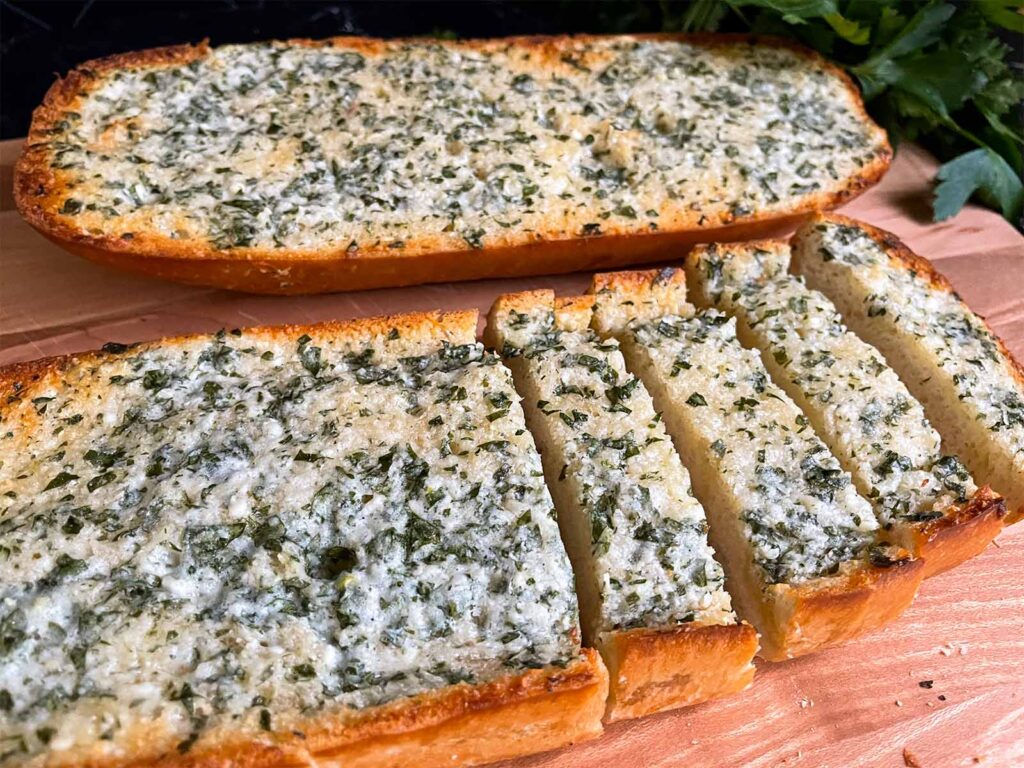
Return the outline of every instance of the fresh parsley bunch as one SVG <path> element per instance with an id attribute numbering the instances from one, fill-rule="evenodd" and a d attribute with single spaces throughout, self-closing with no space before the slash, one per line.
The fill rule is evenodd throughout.
<path id="1" fill-rule="evenodd" d="M 933 208 L 936 221 L 956 214 L 973 194 L 1019 227 L 1024 203 L 1022 151 L 1024 143 L 1020 109 L 1024 91 L 1021 63 L 1008 64 L 1009 47 L 998 38 L 998 27 L 1024 36 L 1024 0 L 972 0 L 955 4 L 938 0 L 721 0 L 661 1 L 662 26 L 671 31 L 734 29 L 794 38 L 844 67 L 860 83 L 869 112 L 888 130 L 892 142 L 920 141 L 946 161 L 938 171 Z"/>

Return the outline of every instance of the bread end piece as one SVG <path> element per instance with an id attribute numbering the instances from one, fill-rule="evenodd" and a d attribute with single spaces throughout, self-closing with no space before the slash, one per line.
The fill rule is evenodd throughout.
<path id="1" fill-rule="evenodd" d="M 646 628 L 604 633 L 599 640 L 601 653 L 609 669 L 610 689 L 604 720 L 610 722 L 635 718 L 658 712 L 694 704 L 744 690 L 752 684 L 755 670 L 752 660 L 758 649 L 758 634 L 748 623 L 730 625 L 703 625 L 687 624 L 663 628 Z"/>
<path id="2" fill-rule="evenodd" d="M 935 290 L 952 294 L 959 300 L 959 296 L 947 278 L 936 270 L 932 262 L 916 254 L 894 234 L 853 218 L 831 213 L 816 213 L 798 229 L 791 239 L 795 271 L 806 276 L 809 284 L 814 283 L 816 276 L 812 259 L 805 258 L 803 246 L 814 241 L 815 228 L 822 223 L 853 227 L 864 232 L 884 251 L 892 267 L 906 270 L 921 276 Z M 972 460 L 970 452 L 957 445 L 963 433 L 955 419 L 942 418 L 947 409 L 929 408 L 929 400 L 922 391 L 917 391 L 908 377 L 901 376 L 913 393 L 924 405 L 929 418 L 942 435 L 944 444 L 949 442 L 953 452 L 959 455 L 971 470 L 977 482 L 987 482 L 1006 498 L 1006 514 L 1003 520 L 1004 526 L 1024 521 L 1024 473 L 1020 472 L 1019 460 L 1011 460 L 1011 466 L 1005 466 L 1006 462 L 991 458 Z M 978 317 L 992 335 L 1001 358 L 1020 392 L 1024 394 L 1024 363 L 1018 361 L 983 317 Z M 830 296 L 840 309 L 847 323 L 861 336 L 867 338 L 862 328 L 856 328 L 855 318 L 847 316 L 847 310 L 835 296 Z M 899 370 L 890 357 L 892 349 L 880 339 L 868 339 L 889 359 L 890 365 Z M 993 463 L 1005 465 L 1001 472 L 993 472 Z M 820 285 L 811 285 L 827 293 Z M 949 439 L 956 434 L 957 439 Z"/>
<path id="3" fill-rule="evenodd" d="M 594 275 L 589 293 L 595 296 L 593 324 L 596 331 L 603 335 L 622 333 L 630 321 L 651 319 L 668 314 L 687 316 L 693 313 L 693 308 L 686 300 L 686 283 L 684 270 L 674 268 L 656 270 L 612 272 Z"/>
<path id="4" fill-rule="evenodd" d="M 912 603 L 925 572 L 924 560 L 911 558 L 906 550 L 897 550 L 884 557 L 874 558 L 870 565 L 855 563 L 844 573 L 801 585 L 773 585 L 767 589 L 773 604 L 771 631 L 762 632 L 760 657 L 773 661 L 781 661 L 840 644 L 894 621 Z"/>

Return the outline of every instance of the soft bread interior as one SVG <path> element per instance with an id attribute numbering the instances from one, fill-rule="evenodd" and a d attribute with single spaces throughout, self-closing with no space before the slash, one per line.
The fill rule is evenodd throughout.
<path id="1" fill-rule="evenodd" d="M 821 235 L 812 224 L 799 231 L 793 242 L 792 262 L 794 271 L 804 276 L 809 287 L 822 292 L 832 301 L 851 330 L 879 350 L 913 395 L 924 407 L 927 418 L 940 434 L 945 452 L 959 456 L 979 484 L 986 483 L 1007 498 L 1008 522 L 1016 522 L 1024 516 L 1024 448 L 994 434 L 958 399 L 952 373 L 938 364 L 932 354 L 915 336 L 891 321 L 887 314 L 870 317 L 867 311 L 871 289 L 835 260 L 825 260 Z"/>

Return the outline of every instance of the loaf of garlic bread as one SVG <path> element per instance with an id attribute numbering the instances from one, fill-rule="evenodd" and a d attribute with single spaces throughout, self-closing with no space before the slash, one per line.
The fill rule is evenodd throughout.
<path id="1" fill-rule="evenodd" d="M 1024 519 L 1024 369 L 982 319 L 973 313 L 929 262 L 908 250 L 895 236 L 863 223 L 837 216 L 820 216 L 797 232 L 792 245 L 795 270 L 806 278 L 808 285 L 828 295 L 849 327 L 879 350 L 923 406 L 928 417 L 942 437 L 945 449 L 961 458 L 979 483 L 986 483 L 1006 498 L 1008 523 Z"/>
<path id="2" fill-rule="evenodd" d="M 304 327 L 269 328 L 182 338 L 15 366 L 0 375 L 0 760 L 28 766 L 134 766 L 277 765 L 372 766 L 476 764 L 562 745 L 599 734 L 607 690 L 606 672 L 595 652 L 581 649 L 572 576 L 536 450 L 507 369 L 475 342 L 476 312 L 419 314 Z"/>
<path id="3" fill-rule="evenodd" d="M 745 244 L 700 246 L 686 260 L 687 280 L 693 302 L 700 307 L 715 307 L 736 317 L 739 340 L 760 351 L 765 368 L 808 417 L 812 426 L 852 477 L 859 491 L 870 501 L 886 537 L 925 560 L 925 577 L 941 572 L 981 552 L 1000 531 L 1005 508 L 1000 498 L 986 487 L 979 490 L 958 457 L 942 453 L 939 436 L 930 425 L 919 402 L 908 391 L 877 350 L 848 331 L 834 305 L 822 294 L 807 287 L 801 278 L 789 274 L 790 248 L 785 241 L 763 241 Z"/>
<path id="4" fill-rule="evenodd" d="M 268 293 L 311 293 L 497 276 L 561 272 L 650 261 L 689 243 L 781 233 L 815 210 L 836 206 L 881 178 L 892 155 L 884 133 L 868 116 L 849 77 L 816 54 L 783 41 L 732 36 L 647 36 L 516 38 L 477 41 L 334 39 L 210 47 L 204 43 L 129 53 L 83 64 L 53 86 L 35 114 L 15 179 L 17 204 L 29 223 L 72 252 L 121 268 L 186 282 Z"/>
<path id="5" fill-rule="evenodd" d="M 754 624 L 761 636 L 761 656 L 771 660 L 790 658 L 841 642 L 896 618 L 912 601 L 923 574 L 923 564 L 901 548 L 883 543 L 871 508 L 793 402 L 770 379 L 756 352 L 741 347 L 736 337 L 735 321 L 714 309 L 696 313 L 683 302 L 685 287 L 682 270 L 597 275 L 594 280 L 596 328 L 619 339 L 627 364 L 649 389 L 708 515 L 711 542 L 725 569 L 727 586 L 740 616 Z"/>
<path id="6" fill-rule="evenodd" d="M 576 574 L 584 642 L 599 649 L 609 671 L 610 686 L 606 720 L 614 721 L 694 703 L 747 688 L 753 677 L 757 637 L 751 625 L 738 622 L 724 587 L 724 575 L 707 541 L 707 521 L 643 383 L 627 372 L 615 339 L 602 340 L 590 327 L 593 297 L 555 298 L 551 290 L 502 295 L 491 310 L 485 340 L 498 350 L 513 372 L 530 429 L 537 440 L 565 543 Z"/>

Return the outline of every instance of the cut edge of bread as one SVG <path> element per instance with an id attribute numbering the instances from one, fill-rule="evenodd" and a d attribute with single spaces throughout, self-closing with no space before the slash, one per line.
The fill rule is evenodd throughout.
<path id="1" fill-rule="evenodd" d="M 733 624 L 711 624 L 696 622 L 666 626 L 600 631 L 600 595 L 594 574 L 589 523 L 584 512 L 577 507 L 571 479 L 560 477 L 561 451 L 553 447 L 553 439 L 535 405 L 536 395 L 529 383 L 522 358 L 505 358 L 524 403 L 526 418 L 542 456 L 546 479 L 557 509 L 560 531 L 574 569 L 585 643 L 598 649 L 609 671 L 609 691 L 604 720 L 610 722 L 636 718 L 666 710 L 680 708 L 744 690 L 752 684 L 755 669 L 752 661 L 758 649 L 758 636 L 752 625 L 739 621 Z M 500 295 L 491 308 L 485 334 L 485 343 L 500 351 L 506 341 L 501 327 L 507 314 L 553 311 L 556 327 L 565 331 L 581 331 L 590 329 L 596 298 L 590 295 L 557 298 L 550 289 Z"/>
<path id="2" fill-rule="evenodd" d="M 895 235 L 872 225 L 843 215 L 818 213 L 796 231 L 791 240 L 794 256 L 799 258 L 802 244 L 813 232 L 815 225 L 828 223 L 851 227 L 861 230 L 873 240 L 886 255 L 892 268 L 910 271 L 923 277 L 932 289 L 952 295 L 971 312 L 949 281 L 930 261 L 915 253 Z M 987 483 L 1006 499 L 1006 512 L 1002 524 L 1009 525 L 1024 520 L 1024 477 L 1007 489 L 983 472 L 971 469 L 978 484 Z M 984 317 L 976 315 L 993 337 L 1003 364 L 1020 391 L 1024 394 L 1024 363 L 1017 360 Z M 913 392 L 925 407 L 929 419 L 942 436 L 944 442 L 955 448 L 955 441 L 949 437 L 958 433 L 958 427 L 944 415 L 949 409 L 930 408 L 928 402 L 917 392 Z M 857 328 L 857 319 L 839 306 L 846 322 L 861 336 L 864 328 Z M 969 469 L 978 464 L 967 451 L 957 450 Z M 797 270 L 810 280 L 812 274 L 804 265 Z M 893 361 L 887 353 L 886 358 L 892 366 Z M 886 350 L 879 348 L 885 354 Z"/>
<path id="3" fill-rule="evenodd" d="M 904 548 L 925 562 L 924 579 L 948 570 L 981 553 L 1001 530 L 1004 506 L 1000 496 L 983 486 L 964 502 L 950 505 L 942 510 L 942 518 L 920 522 L 904 522 L 881 534 L 885 541 Z M 767 253 L 767 276 L 789 273 L 790 261 L 790 243 L 783 240 L 763 240 L 749 243 L 701 245 L 695 249 L 683 260 L 688 281 L 694 285 L 694 304 L 702 308 L 712 306 L 712 300 L 706 288 L 707 282 L 701 275 L 701 260 L 710 254 L 725 259 L 752 259 L 755 252 Z M 846 471 L 856 478 L 847 457 L 835 448 L 831 439 L 812 410 L 802 406 L 807 399 L 802 390 L 785 375 L 768 347 L 758 343 L 757 336 L 741 313 L 729 312 L 737 321 L 737 336 L 743 345 L 759 352 L 762 362 L 774 382 L 786 392 L 809 419 L 819 438 L 824 442 Z"/>
<path id="4" fill-rule="evenodd" d="M 28 766 L 99 768 L 143 768 L 150 766 L 213 768 L 242 754 L 251 768 L 285 765 L 342 764 L 349 768 L 376 768 L 410 762 L 428 768 L 452 765 L 453 755 L 466 766 L 551 750 L 600 735 L 608 688 L 607 671 L 597 651 L 584 649 L 564 667 L 551 666 L 507 674 L 479 684 L 455 684 L 365 709 L 326 710 L 314 716 L 275 715 L 272 731 L 254 733 L 221 726 L 208 732 L 187 753 L 177 750 L 181 738 L 161 728 L 158 721 L 145 721 L 127 729 L 112 743 L 104 742 L 64 751 L 55 751 L 29 759 Z M 318 340 L 350 341 L 354 344 L 396 343 L 393 332 L 398 330 L 402 354 L 435 350 L 443 343 L 459 344 L 476 343 L 476 310 L 449 312 L 421 312 L 315 324 L 254 327 L 240 332 L 253 338 L 292 341 L 302 333 Z M 63 385 L 63 374 L 78 364 L 94 364 L 156 347 L 177 345 L 210 338 L 212 334 L 191 334 L 128 346 L 118 345 L 115 351 L 95 351 L 44 359 L 0 368 L 0 418 L 18 420 L 20 429 L 30 430 L 34 424 L 31 396 L 43 388 Z M 121 757 L 111 756 L 111 745 L 119 750 Z"/>
<path id="5" fill-rule="evenodd" d="M 791 50 L 840 82 L 854 113 L 868 127 L 877 147 L 875 156 L 831 189 L 799 196 L 788 208 L 739 216 L 729 213 L 710 221 L 698 211 L 686 215 L 676 227 L 652 231 L 619 227 L 597 235 L 510 233 L 469 259 L 470 244 L 411 243 L 399 254 L 384 243 L 350 254 L 345 246 L 307 249 L 241 248 L 222 250 L 205 241 L 175 239 L 156 232 L 137 232 L 129 239 L 86 231 L 60 212 L 64 184 L 50 166 L 49 134 L 67 110 L 74 111 L 79 101 L 109 73 L 129 68 L 166 67 L 200 61 L 213 50 L 207 41 L 124 53 L 82 63 L 52 85 L 34 112 L 26 141 L 15 167 L 14 198 L 21 216 L 42 235 L 77 256 L 130 272 L 180 282 L 256 293 L 293 295 L 402 286 L 436 282 L 613 268 L 654 261 L 697 242 L 746 239 L 787 233 L 818 210 L 835 208 L 864 192 L 885 176 L 894 155 L 884 130 L 869 117 L 857 86 L 847 73 L 810 49 L 785 39 L 739 34 L 701 34 L 655 33 L 627 36 L 636 40 L 678 41 L 711 47 L 739 44 L 762 44 Z M 559 46 L 603 39 L 595 34 L 501 38 L 452 42 L 429 39 L 430 44 L 484 50 L 520 45 L 557 61 Z M 424 37 L 390 40 L 340 36 L 321 40 L 291 39 L 286 44 L 309 47 L 346 46 L 373 56 L 393 44 L 425 41 Z"/>
<path id="6" fill-rule="evenodd" d="M 736 521 L 719 510 L 711 471 L 701 465 L 697 451 L 688 447 L 680 421 L 672 416 L 676 410 L 653 374 L 642 350 L 630 342 L 618 313 L 614 322 L 605 324 L 620 341 L 629 369 L 643 381 L 664 417 L 675 447 L 689 470 L 695 491 L 709 518 L 711 543 L 726 569 L 726 586 L 741 617 L 755 625 L 761 636 L 761 657 L 771 661 L 779 661 L 833 646 L 895 620 L 912 602 L 923 577 L 924 563 L 901 548 L 893 546 L 883 559 L 849 562 L 839 573 L 796 584 L 765 585 L 756 574 L 745 540 Z M 685 273 L 679 268 L 667 275 L 655 270 L 594 276 L 591 290 L 605 303 L 616 308 L 642 306 L 644 319 L 654 319 L 661 314 L 693 314 L 693 306 L 680 308 L 685 299 Z M 667 281 L 673 287 L 669 292 L 663 288 Z"/>

